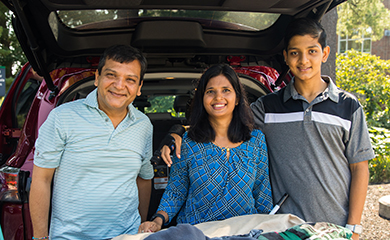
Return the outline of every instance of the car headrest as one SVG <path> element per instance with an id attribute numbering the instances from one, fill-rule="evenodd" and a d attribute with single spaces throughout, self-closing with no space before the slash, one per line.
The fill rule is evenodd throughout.
<path id="1" fill-rule="evenodd" d="M 191 98 L 190 97 L 189 95 L 177 95 L 174 101 L 174 110 L 177 112 L 186 112 L 187 109 L 190 103 Z"/>

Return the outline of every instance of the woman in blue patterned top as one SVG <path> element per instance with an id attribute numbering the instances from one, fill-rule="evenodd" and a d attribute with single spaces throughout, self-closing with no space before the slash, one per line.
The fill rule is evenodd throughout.
<path id="1" fill-rule="evenodd" d="M 178 214 L 177 223 L 186 223 L 195 224 L 203 222 L 227 219 L 234 216 L 261 213 L 269 213 L 272 207 L 271 189 L 268 172 L 267 150 L 264 136 L 261 130 L 253 130 L 253 118 L 244 89 L 237 75 L 231 67 L 225 64 L 218 64 L 209 68 L 201 77 L 191 105 L 189 121 L 190 125 L 189 131 L 184 134 L 181 149 L 181 158 L 175 158 L 172 165 L 169 182 L 162 198 L 157 212 L 152 218 L 151 222 L 145 222 L 139 227 L 139 232 L 154 232 L 160 230 L 163 225 L 169 223 L 174 216 Z"/>

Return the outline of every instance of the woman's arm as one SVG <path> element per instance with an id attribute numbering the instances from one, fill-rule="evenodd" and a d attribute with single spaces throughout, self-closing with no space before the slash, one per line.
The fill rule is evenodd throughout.
<path id="1" fill-rule="evenodd" d="M 253 193 L 256 202 L 255 202 L 258 213 L 269 213 L 273 206 L 272 194 L 270 181 L 269 176 L 268 159 L 267 148 L 265 140 L 264 134 L 261 133 L 260 137 L 258 139 L 257 143 L 258 153 L 258 164 L 255 166 L 257 167 L 256 176 Z"/>
<path id="2" fill-rule="evenodd" d="M 188 151 L 186 149 L 187 146 L 184 143 L 183 148 L 183 156 L 181 159 L 175 158 L 171 169 L 170 176 L 168 183 L 160 202 L 157 212 L 157 214 L 163 214 L 165 222 L 163 222 L 163 218 L 159 217 L 154 218 L 152 222 L 151 221 L 145 222 L 139 227 L 139 232 L 152 232 L 159 231 L 165 223 L 169 223 L 174 216 L 178 213 L 181 208 L 186 202 L 189 188 L 189 182 L 187 161 L 188 156 L 187 155 Z"/>

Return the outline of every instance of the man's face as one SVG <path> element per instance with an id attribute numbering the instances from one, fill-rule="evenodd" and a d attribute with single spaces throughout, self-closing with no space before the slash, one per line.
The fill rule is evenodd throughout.
<path id="1" fill-rule="evenodd" d="M 117 62 L 111 59 L 107 59 L 105 64 L 102 69 L 100 76 L 97 70 L 96 72 L 94 85 L 98 87 L 98 100 L 99 108 L 109 116 L 116 114 L 122 114 L 127 113 L 127 107 L 135 98 L 141 94 L 142 82 L 140 85 L 140 80 L 141 66 L 138 60 L 127 63 L 123 63 Z"/>
<path id="2" fill-rule="evenodd" d="M 326 62 L 330 50 L 328 46 L 323 49 L 319 42 L 318 43 L 318 38 L 314 38 L 309 35 L 299 36 L 301 35 L 297 35 L 292 37 L 289 43 L 287 50 L 283 52 L 285 59 L 286 63 L 297 80 L 307 81 L 312 79 L 321 80 L 321 66 L 323 62 Z"/>

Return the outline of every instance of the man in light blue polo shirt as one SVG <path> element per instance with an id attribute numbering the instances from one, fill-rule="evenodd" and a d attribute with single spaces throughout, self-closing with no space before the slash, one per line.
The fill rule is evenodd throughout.
<path id="1" fill-rule="evenodd" d="M 39 130 L 39 136 L 36 142 L 33 173 L 30 197 L 30 209 L 35 239 L 108 239 L 123 234 L 136 234 L 141 221 L 146 219 L 151 190 L 151 180 L 153 176 L 153 169 L 149 161 L 152 155 L 152 126 L 148 118 L 131 104 L 140 94 L 147 63 L 145 57 L 136 49 L 129 46 L 117 45 L 107 49 L 101 58 L 95 78 L 96 89 L 84 99 L 61 105 L 53 110 Z M 50 232 L 48 227 L 50 203 L 52 207 Z M 52 199 L 50 202 L 52 179 L 54 181 Z"/>

